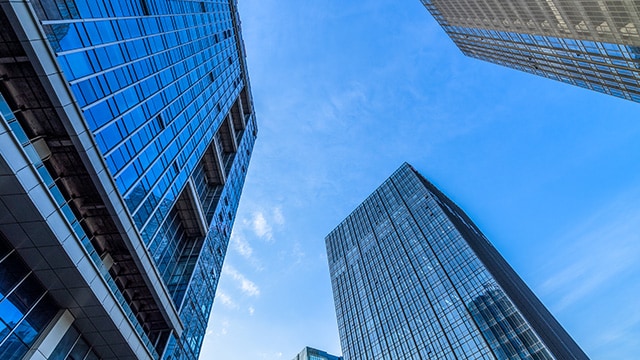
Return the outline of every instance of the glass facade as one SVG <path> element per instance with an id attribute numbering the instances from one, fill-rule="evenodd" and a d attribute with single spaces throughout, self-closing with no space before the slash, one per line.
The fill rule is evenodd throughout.
<path id="1" fill-rule="evenodd" d="M 101 359 L 94 352 L 89 344 L 75 328 L 71 327 L 64 335 L 57 345 L 48 360 L 96 360 Z"/>
<path id="2" fill-rule="evenodd" d="M 19 360 L 24 356 L 58 311 L 58 307 L 48 294 L 45 288 L 13 248 L 2 233 L 0 233 L 0 359 Z"/>
<path id="3" fill-rule="evenodd" d="M 313 348 L 309 347 L 305 347 L 300 353 L 293 358 L 293 360 L 343 360 L 343 358 L 329 354 L 327 352 Z"/>
<path id="4" fill-rule="evenodd" d="M 1 63 L 0 104 L 5 124 L 31 162 L 93 265 L 97 268 L 151 358 L 190 359 L 198 358 L 257 131 L 236 0 L 212 1 L 145 1 L 33 0 L 23 9 L 20 4 L 3 7 L 0 17 L 0 56 L 19 60 Z M 46 311 L 28 312 L 49 303 L 57 312 L 66 298 L 49 297 L 44 286 L 35 302 L 20 307 L 10 298 L 22 290 L 13 280 L 30 284 L 38 277 L 25 265 L 25 274 L 3 279 L 0 307 L 0 358 L 9 358 L 9 345 L 16 356 L 28 350 L 47 321 L 37 318 L 33 330 L 23 330 L 31 318 L 48 316 Z M 80 325 L 69 330 L 54 353 L 59 358 L 105 357 L 84 333 Z M 39 65 L 51 54 L 54 60 L 52 73 L 61 72 L 64 84 L 50 86 Z M 24 28 L 37 30 L 45 49 L 22 39 Z M 0 265 L 14 261 L 18 240 L 6 242 L 11 254 L 0 256 Z M 181 329 L 171 322 L 171 311 L 177 312 Z M 67 94 L 71 97 L 72 105 L 56 103 Z M 79 124 L 69 114 L 75 110 L 81 115 Z M 0 160 L 9 153 L 2 143 Z M 76 140 L 89 133 L 89 143 Z M 74 316 L 81 318 L 87 314 L 73 310 Z M 97 149 L 98 157 L 84 155 Z M 119 203 L 124 204 L 124 211 L 116 212 Z M 162 303 L 164 291 L 170 303 Z M 161 283 L 153 285 L 156 275 Z"/>
<path id="5" fill-rule="evenodd" d="M 586 359 L 587 357 L 463 212 L 408 164 L 404 164 L 325 238 L 342 348 L 345 359 Z"/>
<path id="6" fill-rule="evenodd" d="M 488 61 L 640 103 L 640 62 L 637 49 L 640 44 L 640 1 L 628 1 L 555 0 L 551 1 L 535 0 L 522 0 L 510 2 L 458 0 L 454 1 L 422 0 L 422 2 L 465 55 Z"/>

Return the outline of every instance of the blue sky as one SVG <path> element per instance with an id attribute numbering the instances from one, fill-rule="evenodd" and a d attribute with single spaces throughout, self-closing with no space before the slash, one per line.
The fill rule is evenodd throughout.
<path id="1" fill-rule="evenodd" d="M 403 162 L 411 163 L 465 210 L 581 346 L 593 359 L 634 359 L 640 349 L 640 210 L 640 105 L 462 56 L 418 0 L 338 1 L 241 0 L 240 7 L 255 105 L 260 128 L 202 354 L 203 359 L 291 359 L 306 345 L 340 354 L 339 341 L 323 238 Z"/>

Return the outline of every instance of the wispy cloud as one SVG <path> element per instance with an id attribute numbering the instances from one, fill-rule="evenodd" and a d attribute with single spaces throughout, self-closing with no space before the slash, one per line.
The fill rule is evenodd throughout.
<path id="1" fill-rule="evenodd" d="M 253 282 L 245 277 L 244 275 L 239 272 L 233 267 L 229 265 L 224 270 L 235 280 L 237 285 L 242 291 L 244 293 L 249 296 L 256 296 L 260 295 L 260 290 L 258 286 Z"/>
<path id="2" fill-rule="evenodd" d="M 253 249 L 250 244 L 246 240 L 242 234 L 241 236 L 238 232 L 234 231 L 231 236 L 230 243 L 233 249 L 246 259 L 252 258 L 253 253 Z"/>
<path id="3" fill-rule="evenodd" d="M 558 256 L 568 260 L 556 262 L 568 264 L 563 268 L 559 269 L 542 284 L 541 288 L 542 292 L 559 294 L 559 299 L 556 305 L 557 310 L 561 310 L 602 289 L 612 280 L 633 266 L 640 256 L 640 210 L 629 207 L 628 199 L 621 201 L 617 201 L 592 216 L 589 220 L 567 235 L 559 242 L 568 244 L 567 249 Z M 635 195 L 640 201 L 640 196 Z"/>
<path id="4" fill-rule="evenodd" d="M 274 220 L 277 225 L 282 226 L 285 224 L 285 220 L 284 216 L 280 207 L 276 207 L 273 211 L 273 216 Z"/>
<path id="5" fill-rule="evenodd" d="M 226 335 L 228 332 L 229 322 L 225 320 L 225 321 L 222 322 L 222 327 L 220 331 L 219 335 Z"/>
<path id="6" fill-rule="evenodd" d="M 249 314 L 252 316 L 254 314 L 255 310 L 255 308 L 251 306 L 248 309 Z"/>
<path id="7" fill-rule="evenodd" d="M 205 340 L 206 344 L 209 339 L 209 338 L 214 336 L 217 337 L 224 336 L 228 334 L 229 322 L 228 320 L 224 320 L 217 322 L 214 327 L 210 327 L 208 331 L 207 329 Z"/>
<path id="8" fill-rule="evenodd" d="M 261 212 L 255 212 L 252 217 L 251 222 L 252 228 L 256 236 L 263 239 L 271 241 L 273 237 L 272 229 L 271 225 L 266 221 L 265 215 Z"/>
<path id="9" fill-rule="evenodd" d="M 246 232 L 246 224 L 240 223 L 233 230 L 230 240 L 229 244 L 229 248 L 239 254 L 251 264 L 256 271 L 261 271 L 265 269 L 261 261 L 256 255 L 254 248 L 251 244 L 248 238 L 245 236 Z"/>
<path id="10" fill-rule="evenodd" d="M 221 290 L 219 288 L 216 293 L 216 295 L 215 300 L 220 302 L 221 304 L 230 309 L 237 309 L 238 305 L 234 302 L 230 296 Z"/>
<path id="11" fill-rule="evenodd" d="M 274 207 L 268 211 L 262 209 L 254 211 L 250 219 L 243 221 L 244 225 L 247 225 L 258 238 L 271 242 L 274 238 L 274 226 L 279 227 L 283 227 L 286 221 L 281 208 L 279 207 Z"/>
<path id="12" fill-rule="evenodd" d="M 596 345 L 601 346 L 608 347 L 615 343 L 622 344 L 626 343 L 633 344 L 639 345 L 638 335 L 640 320 L 640 312 L 631 312 L 626 309 L 618 309 L 625 314 L 616 317 L 619 321 L 616 322 L 617 327 L 605 329 L 600 329 L 601 331 L 598 335 L 598 337 Z"/>
<path id="13" fill-rule="evenodd" d="M 298 242 L 296 242 L 292 250 L 292 256 L 295 261 L 293 262 L 297 264 L 301 263 L 306 256 L 306 254 L 303 250 L 302 245 Z"/>

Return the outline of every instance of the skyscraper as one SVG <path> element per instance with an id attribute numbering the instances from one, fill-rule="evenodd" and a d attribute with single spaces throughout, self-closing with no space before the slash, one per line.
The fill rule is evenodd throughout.
<path id="1" fill-rule="evenodd" d="M 342 349 L 345 360 L 364 359 L 588 359 L 584 353 L 461 209 L 410 166 L 405 163 L 326 237 L 327 252 Z"/>
<path id="2" fill-rule="evenodd" d="M 196 359 L 199 354 L 244 180 L 257 132 L 236 0 L 215 1 L 33 0 L 16 1 L 0 0 L 0 243 L 0 358 L 71 359 Z"/>
<path id="3" fill-rule="evenodd" d="M 640 103 L 640 2 L 636 0 L 519 0 L 515 1 L 431 0 L 420 0 L 465 55 L 499 64 L 593 90 L 634 101 Z"/>
<path id="4" fill-rule="evenodd" d="M 316 349 L 309 347 L 305 347 L 300 353 L 293 358 L 293 360 L 342 360 L 344 358 L 328 354 L 327 352 Z"/>

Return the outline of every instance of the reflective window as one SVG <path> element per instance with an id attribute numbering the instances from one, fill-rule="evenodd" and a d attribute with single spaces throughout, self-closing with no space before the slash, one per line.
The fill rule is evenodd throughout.
<path id="1" fill-rule="evenodd" d="M 638 92 L 636 88 L 640 86 L 640 67 L 637 45 L 640 41 L 640 23 L 627 15 L 637 11 L 631 4 L 622 2 L 611 8 L 585 5 L 586 1 L 564 1 L 560 2 L 522 1 L 505 3 L 462 0 L 447 1 L 437 0 L 422 0 L 423 3 L 464 54 L 473 57 L 637 102 Z M 503 18 L 507 13 L 508 19 Z"/>
<path id="2" fill-rule="evenodd" d="M 543 342 L 476 254 L 471 244 L 479 243 L 490 246 L 480 231 L 458 207 L 407 165 L 403 165 L 326 237 L 329 263 L 341 341 L 345 358 L 365 359 L 417 359 L 426 358 L 449 359 L 555 359 Z"/>
<path id="3" fill-rule="evenodd" d="M 50 356 L 48 360 L 74 360 L 97 359 L 99 358 L 91 348 L 75 327 L 71 326 L 67 331 Z"/>
<path id="4" fill-rule="evenodd" d="M 107 166 L 144 242 L 172 296 L 183 322 L 188 325 L 181 340 L 171 339 L 165 356 L 196 358 L 201 344 L 242 187 L 257 131 L 246 70 L 235 1 L 138 1 L 34 0 L 33 6 Z M 204 234 L 192 233 L 195 216 L 187 214 L 200 209 L 205 217 Z M 187 210 L 179 206 L 189 180 L 197 190 Z M 224 175 L 216 180 L 212 168 Z M 215 147 L 217 158 L 207 155 Z"/>
<path id="5" fill-rule="evenodd" d="M 46 290 L 6 239 L 0 232 L 0 254 L 4 254 L 0 258 L 0 359 L 21 359 L 55 315 L 58 310 L 57 306 L 47 294 Z"/>

